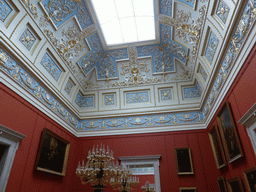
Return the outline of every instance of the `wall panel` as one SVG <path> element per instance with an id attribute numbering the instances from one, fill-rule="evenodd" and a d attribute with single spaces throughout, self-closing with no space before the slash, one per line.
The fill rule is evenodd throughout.
<path id="1" fill-rule="evenodd" d="M 251 52 L 228 92 L 207 128 L 208 133 L 213 124 L 217 124 L 217 115 L 226 101 L 228 101 L 230 104 L 235 122 L 237 122 L 252 106 L 256 101 L 256 83 L 255 79 L 256 69 L 256 47 L 255 45 Z M 244 157 L 237 160 L 226 167 L 222 169 L 218 170 L 218 174 L 215 174 L 215 170 L 214 174 L 210 176 L 212 177 L 207 179 L 209 184 L 212 180 L 216 182 L 216 179 L 220 176 L 224 176 L 225 180 L 230 178 L 240 176 L 244 182 L 243 171 L 252 167 L 256 165 L 256 157 L 252 147 L 252 145 L 246 129 L 245 127 L 237 123 L 236 124 L 240 139 L 244 153 Z M 203 160 L 204 164 L 207 160 Z M 207 166 L 205 166 L 207 170 Z"/>
<path id="2" fill-rule="evenodd" d="M 9 179 L 6 189 L 6 192 L 23 191 L 31 192 L 38 191 L 42 192 L 47 191 L 66 191 L 68 192 L 72 186 L 72 182 L 75 175 L 75 170 L 76 166 L 73 160 L 77 161 L 75 155 L 77 146 L 76 138 L 48 117 L 14 93 L 4 85 L 0 83 L 0 104 L 1 108 L 0 113 L 0 123 L 9 128 L 28 136 L 21 141 L 18 149 L 16 153 Z M 59 135 L 69 140 L 70 142 L 70 151 L 67 170 L 66 177 L 61 177 L 45 173 L 35 172 L 33 169 L 41 136 L 42 130 L 46 127 L 50 129 Z"/>

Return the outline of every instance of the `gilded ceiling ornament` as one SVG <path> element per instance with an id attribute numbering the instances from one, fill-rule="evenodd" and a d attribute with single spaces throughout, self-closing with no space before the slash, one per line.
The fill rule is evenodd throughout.
<path id="1" fill-rule="evenodd" d="M 37 7 L 33 4 L 32 4 L 30 0 L 22 0 L 22 2 L 23 2 L 25 6 L 30 12 L 34 17 L 36 19 L 38 19 L 38 12 Z"/>
<path id="2" fill-rule="evenodd" d="M 186 80 L 191 80 L 193 75 L 193 68 L 192 66 L 186 67 L 183 66 L 183 70 L 184 68 L 183 72 L 180 73 L 176 75 L 171 79 L 174 80 L 180 80 L 184 81 L 184 80 L 188 81 Z"/>
<path id="3" fill-rule="evenodd" d="M 81 32 L 80 32 L 73 26 L 69 27 L 67 28 L 69 29 L 63 29 L 61 38 L 57 39 L 56 36 L 55 38 L 53 32 L 47 29 L 44 30 L 45 33 L 54 46 L 57 48 L 58 52 L 61 56 L 68 64 L 71 69 L 74 73 L 74 74 L 78 74 L 78 71 L 76 71 L 76 68 L 74 64 L 73 65 L 74 59 L 72 58 L 79 56 L 79 53 L 83 51 L 84 50 L 85 42 L 84 37 L 83 37 Z"/>
<path id="4" fill-rule="evenodd" d="M 0 0 L 0 21 L 4 22 L 8 16 L 12 11 L 12 8 L 7 4 L 5 0 Z"/>
<path id="5" fill-rule="evenodd" d="M 205 47 L 205 52 L 204 54 L 209 63 L 212 64 L 214 56 L 218 46 L 219 40 L 215 34 L 211 31 L 209 35 L 209 36 L 206 48 Z"/>
<path id="6" fill-rule="evenodd" d="M 221 19 L 224 24 L 226 23 L 226 20 L 228 16 L 230 9 L 226 3 L 222 0 L 220 0 L 218 5 L 217 8 L 216 13 L 220 19 Z"/>
<path id="7" fill-rule="evenodd" d="M 184 118 L 176 118 L 180 121 L 184 121 L 188 122 L 189 121 L 193 121 L 197 119 L 198 117 L 198 121 L 201 122 L 202 122 L 202 120 L 200 114 L 201 113 L 196 113 L 198 114 L 185 114 L 179 115 Z"/>
<path id="8" fill-rule="evenodd" d="M 50 55 L 48 52 L 46 52 L 42 59 L 40 63 L 53 78 L 57 81 L 58 81 L 62 73 L 62 70 L 61 69 L 56 62 Z"/>
<path id="9" fill-rule="evenodd" d="M 250 28 L 253 22 L 255 22 L 256 11 L 256 1 L 249 0 L 247 4 L 245 6 L 241 16 L 233 34 L 232 33 L 231 39 L 223 60 L 218 70 L 218 73 L 213 83 L 213 86 L 211 90 L 208 95 L 206 103 L 204 104 L 203 111 L 204 116 L 207 116 L 215 101 L 219 92 L 220 92 L 222 85 L 224 84 L 229 72 L 230 72 L 231 68 L 230 66 L 232 65 L 235 59 L 235 58 L 238 54 L 245 39 L 244 37 L 248 34 Z"/>
<path id="10" fill-rule="evenodd" d="M 49 15 L 49 16 L 56 27 L 59 27 L 65 22 L 69 19 L 74 16 L 76 17 L 82 29 L 84 29 L 92 24 L 92 21 L 89 14 L 88 10 L 87 10 L 85 2 L 81 0 L 64 0 L 66 1 L 60 0 L 53 0 L 47 1 L 49 0 L 43 0 L 40 4 L 46 11 L 47 15 Z"/>
<path id="11" fill-rule="evenodd" d="M 164 116 L 162 115 L 158 117 L 158 120 L 153 120 L 155 123 L 160 124 L 164 124 L 170 122 L 172 119 L 173 121 L 174 116 L 170 117 Z M 169 119 L 166 119 L 167 118 Z"/>
<path id="12" fill-rule="evenodd" d="M 135 118 L 131 118 L 133 119 L 129 120 L 129 123 L 132 125 L 142 125 L 147 123 L 148 119 L 144 119 L 144 122 L 143 120 L 142 122 L 143 119 L 139 118 L 141 117 L 137 117 Z"/>
<path id="13" fill-rule="evenodd" d="M 172 0 L 160 0 L 159 2 L 160 10 L 160 14 L 169 15 L 167 16 L 172 16 Z"/>
<path id="14" fill-rule="evenodd" d="M 130 92 L 126 94 L 126 101 L 124 101 L 128 104 L 137 103 L 149 102 L 149 95 L 148 91 L 133 91 L 135 92 Z"/>
<path id="15" fill-rule="evenodd" d="M 8 57 L 7 59 L 7 55 L 3 52 L 0 52 L 0 63 L 1 65 L 5 65 L 5 62 L 6 64 Z"/>
<path id="16" fill-rule="evenodd" d="M 19 39 L 24 46 L 29 50 L 30 50 L 33 45 L 37 39 L 36 39 L 34 35 L 29 28 L 26 28 L 24 32 L 22 34 Z"/>
<path id="17" fill-rule="evenodd" d="M 65 88 L 64 89 L 68 95 L 70 94 L 72 89 L 73 89 L 74 85 L 74 83 L 69 79 L 67 83 L 66 84 Z"/>
<path id="18" fill-rule="evenodd" d="M 91 121 L 90 120 L 89 124 L 87 124 L 84 122 L 81 124 L 82 126 L 88 128 L 93 129 L 97 128 L 101 126 L 101 123 L 99 123 L 96 121 L 97 122 Z"/>
<path id="19" fill-rule="evenodd" d="M 94 95 L 87 95 L 83 96 L 79 91 L 76 97 L 75 102 L 79 107 L 94 107 L 95 103 L 95 100 Z"/>
<path id="20" fill-rule="evenodd" d="M 106 122 L 106 125 L 110 127 L 118 127 L 124 124 L 124 121 L 122 121 L 119 123 L 120 120 L 118 119 L 113 119 L 112 121 L 108 121 L 112 123 L 111 124 Z"/>
<path id="21" fill-rule="evenodd" d="M 39 22 L 39 26 L 42 27 L 47 27 L 49 23 L 50 18 L 48 16 L 42 15 L 41 16 Z"/>
<path id="22" fill-rule="evenodd" d="M 208 75 L 204 68 L 201 64 L 199 64 L 198 71 L 198 72 L 202 77 L 204 80 L 205 82 L 207 80 L 208 76 Z"/>
<path id="23" fill-rule="evenodd" d="M 131 47 L 127 50 L 129 50 L 129 59 L 130 59 L 128 64 L 123 64 L 121 67 L 122 72 L 119 74 L 125 76 L 125 81 L 121 82 L 120 85 L 126 85 L 124 86 L 133 85 L 144 84 L 146 79 L 146 73 L 150 72 L 149 71 L 148 67 L 145 61 L 143 62 L 138 62 L 137 59 L 137 55 L 135 47 Z"/>
<path id="24" fill-rule="evenodd" d="M 61 21 L 70 14 L 74 12 L 75 10 L 75 6 L 68 3 L 67 2 L 63 4 L 63 1 L 60 0 L 56 1 L 50 0 L 47 6 L 45 7 L 48 12 L 49 16 L 54 22 L 55 23 Z"/>

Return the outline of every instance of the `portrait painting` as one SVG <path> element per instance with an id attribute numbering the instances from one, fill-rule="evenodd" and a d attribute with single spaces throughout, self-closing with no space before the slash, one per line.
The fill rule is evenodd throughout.
<path id="1" fill-rule="evenodd" d="M 242 148 L 237 130 L 235 121 L 234 120 L 232 113 L 231 108 L 228 102 L 226 101 L 225 105 L 223 107 L 217 117 L 218 123 L 220 129 L 221 137 L 222 139 L 225 152 L 228 162 L 229 163 L 231 163 L 240 158 L 244 156 Z"/>
<path id="2" fill-rule="evenodd" d="M 244 171 L 244 175 L 246 183 L 247 188 L 249 192 L 255 192 L 256 190 L 256 166 L 254 167 Z"/>
<path id="3" fill-rule="evenodd" d="M 192 159 L 191 152 L 189 147 L 186 147 L 182 148 L 175 148 L 175 152 L 176 162 L 178 174 L 179 175 L 194 174 Z"/>
<path id="4" fill-rule="evenodd" d="M 227 182 L 228 186 L 228 190 L 231 192 L 244 192 L 244 190 L 241 178 L 239 177 L 233 177 L 235 178 L 228 179 Z"/>
<path id="5" fill-rule="evenodd" d="M 227 192 L 227 188 L 225 180 L 223 176 L 222 176 L 218 178 L 217 179 L 219 190 L 221 192 Z"/>
<path id="6" fill-rule="evenodd" d="M 38 151 L 35 166 L 35 170 L 49 173 L 62 176 L 65 176 L 66 170 L 69 151 L 70 146 L 70 142 L 61 137 L 50 130 L 46 128 L 45 128 L 42 133 L 42 134 Z"/>
<path id="7" fill-rule="evenodd" d="M 209 137 L 211 144 L 217 169 L 219 169 L 226 166 L 227 165 L 223 148 L 222 143 L 220 137 L 219 131 L 217 125 L 214 125 L 212 129 L 209 132 Z"/>

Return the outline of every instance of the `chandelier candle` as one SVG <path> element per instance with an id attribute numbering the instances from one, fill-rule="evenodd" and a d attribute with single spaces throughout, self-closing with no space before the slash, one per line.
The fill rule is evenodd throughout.
<path id="1" fill-rule="evenodd" d="M 90 183 L 93 188 L 94 188 L 94 192 L 103 192 L 103 190 L 106 186 L 107 183 L 109 183 L 117 190 L 124 192 L 132 190 L 132 187 L 136 187 L 139 182 L 139 178 L 132 177 L 132 174 L 130 170 L 122 168 L 117 161 L 114 164 L 114 154 L 112 150 L 111 151 L 107 145 L 107 152 L 105 149 L 105 145 L 100 144 L 100 148 L 93 146 L 92 151 L 90 149 L 88 152 L 86 166 L 83 159 L 82 164 L 79 161 L 76 171 L 77 176 L 80 177 L 82 184 Z"/>

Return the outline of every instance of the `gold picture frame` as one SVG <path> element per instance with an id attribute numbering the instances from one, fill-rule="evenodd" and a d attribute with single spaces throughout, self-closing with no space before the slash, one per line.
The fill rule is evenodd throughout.
<path id="1" fill-rule="evenodd" d="M 217 125 L 214 125 L 212 129 L 208 133 L 211 145 L 213 152 L 214 157 L 217 169 L 223 168 L 223 167 L 227 166 L 227 164 L 224 151 L 223 148 L 218 127 Z"/>
<path id="2" fill-rule="evenodd" d="M 244 189 L 242 181 L 240 177 L 233 177 L 235 178 L 231 178 L 227 180 L 227 184 L 229 192 L 244 192 Z"/>
<path id="3" fill-rule="evenodd" d="M 244 156 L 241 144 L 237 130 L 236 124 L 233 117 L 230 105 L 228 101 L 227 100 L 221 110 L 217 116 L 218 123 L 220 130 L 221 136 L 223 143 L 224 148 L 228 162 L 229 163 L 231 163 Z"/>
<path id="4" fill-rule="evenodd" d="M 40 171 L 49 173 L 62 176 L 65 176 L 66 171 L 69 152 L 70 146 L 70 142 L 66 140 L 50 130 L 46 128 L 44 128 L 41 138 L 38 151 L 34 168 L 36 171 Z"/>
<path id="5" fill-rule="evenodd" d="M 247 185 L 248 192 L 252 192 L 256 191 L 256 166 L 254 167 L 253 167 L 244 171 L 244 176 L 246 183 L 246 187 Z"/>
<path id="6" fill-rule="evenodd" d="M 197 192 L 197 188 L 195 187 L 180 187 L 179 190 L 179 192 Z"/>
<path id="7" fill-rule="evenodd" d="M 176 160 L 177 170 L 178 175 L 187 175 L 194 174 L 193 164 L 192 159 L 191 151 L 189 147 L 185 147 L 181 148 L 175 148 L 175 156 Z"/>
<path id="8" fill-rule="evenodd" d="M 217 179 L 219 190 L 221 192 L 227 192 L 227 188 L 225 180 L 223 176 L 222 176 L 218 178 Z"/>

